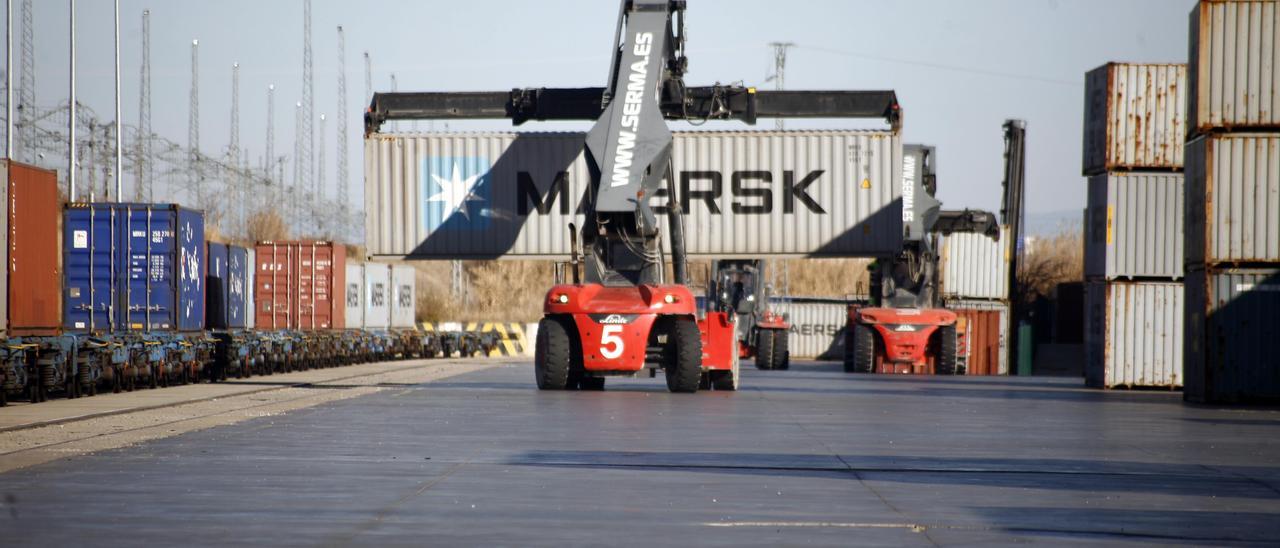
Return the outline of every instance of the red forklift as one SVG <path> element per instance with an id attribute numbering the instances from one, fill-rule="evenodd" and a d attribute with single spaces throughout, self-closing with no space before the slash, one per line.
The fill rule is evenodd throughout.
<path id="1" fill-rule="evenodd" d="M 767 283 L 766 260 L 714 260 L 711 267 L 713 275 L 708 286 L 708 303 L 714 303 L 714 310 L 735 316 L 738 324 L 737 351 L 739 358 L 754 360 L 758 370 L 789 370 L 789 336 L 791 325 L 786 317 L 772 309 L 771 300 L 772 295 L 771 286 Z"/>

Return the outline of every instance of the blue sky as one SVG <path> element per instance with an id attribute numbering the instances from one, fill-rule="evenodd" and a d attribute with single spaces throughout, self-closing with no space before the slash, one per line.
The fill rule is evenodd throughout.
<path id="1" fill-rule="evenodd" d="M 855 0 L 839 1 L 689 0 L 688 13 L 690 84 L 740 81 L 763 86 L 773 63 L 768 41 L 792 41 L 798 45 L 789 55 L 786 78 L 788 89 L 896 89 L 905 113 L 904 139 L 938 146 L 940 195 L 946 207 L 999 208 L 1003 120 L 1015 117 L 1029 121 L 1028 208 L 1031 213 L 1080 211 L 1085 194 L 1080 161 L 1084 72 L 1107 61 L 1186 62 L 1188 16 L 1193 0 Z M 513 87 L 602 85 L 607 69 L 617 3 L 600 0 L 337 1 L 313 0 L 316 114 L 328 114 L 330 133 L 335 127 L 337 63 L 336 26 L 344 25 L 347 37 L 349 155 L 355 196 L 359 196 L 364 75 L 362 52 L 371 53 L 375 90 L 388 90 L 393 71 L 402 90 L 505 90 Z M 210 154 L 224 150 L 229 141 L 231 65 L 241 63 L 241 138 L 256 166 L 265 142 L 266 86 L 276 85 L 276 151 L 289 154 L 293 147 L 294 104 L 301 96 L 302 0 L 122 1 L 123 112 L 126 123 L 137 123 L 141 14 L 144 8 L 152 11 L 153 129 L 180 144 L 187 141 L 190 40 L 201 40 L 201 148 Z M 77 3 L 78 88 L 81 100 L 105 116 L 112 110 L 111 1 L 81 0 Z M 37 103 L 49 105 L 67 100 L 67 1 L 36 0 Z M 494 129 L 511 127 L 502 121 L 451 125 L 451 129 Z M 789 127 L 849 127 L 846 121 L 789 122 Z M 577 129 L 581 124 L 543 124 L 521 129 Z M 334 182 L 335 154 L 328 152 L 327 181 Z"/>

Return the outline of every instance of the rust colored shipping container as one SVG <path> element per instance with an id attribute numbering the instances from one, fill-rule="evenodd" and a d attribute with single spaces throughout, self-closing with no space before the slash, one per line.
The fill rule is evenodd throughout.
<path id="1" fill-rule="evenodd" d="M 7 336 L 30 336 L 53 335 L 60 332 L 61 320 L 60 258 L 58 221 L 60 216 L 56 172 L 6 160 L 3 167 L 5 198 L 7 213 L 7 227 L 3 239 L 6 255 L 4 302 L 0 316 L 0 331 Z"/>
<path id="2" fill-rule="evenodd" d="M 258 242 L 256 247 L 255 302 L 255 326 L 262 330 L 316 330 L 341 329 L 345 324 L 345 284 L 346 264 L 345 247 L 331 242 L 307 241 L 273 242 Z"/>
<path id="3" fill-rule="evenodd" d="M 1007 318 L 1001 310 L 990 310 L 951 308 L 959 316 L 957 320 L 957 331 L 960 337 L 958 352 L 965 358 L 965 375 L 998 375 L 1007 373 L 1006 358 L 1004 347 L 1005 322 Z"/>

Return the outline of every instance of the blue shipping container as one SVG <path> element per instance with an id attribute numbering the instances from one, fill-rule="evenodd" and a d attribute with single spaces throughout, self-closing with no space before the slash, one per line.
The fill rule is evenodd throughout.
<path id="1" fill-rule="evenodd" d="M 206 324 L 211 329 L 244 329 L 249 312 L 247 294 L 249 287 L 248 278 L 253 268 L 248 264 L 249 254 L 247 248 L 209 241 L 207 262 L 208 266 L 207 284 Z"/>
<path id="2" fill-rule="evenodd" d="M 64 327 L 77 332 L 172 331 L 197 331 L 203 329 L 205 320 L 205 246 L 203 213 L 169 204 L 150 204 L 79 203 L 67 205 L 64 214 Z"/>

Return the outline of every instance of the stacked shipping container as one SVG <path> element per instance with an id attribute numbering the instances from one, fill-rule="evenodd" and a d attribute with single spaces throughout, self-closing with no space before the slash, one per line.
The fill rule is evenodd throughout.
<path id="1" fill-rule="evenodd" d="M 1198 403 L 1280 401 L 1280 322 L 1275 321 L 1280 307 L 1280 72 L 1275 65 L 1280 57 L 1280 3 L 1272 1 L 1201 1 L 1190 13 L 1190 115 L 1185 152 L 1187 169 L 1185 322 L 1188 332 L 1183 349 L 1187 373 L 1185 398 Z"/>
<path id="2" fill-rule="evenodd" d="M 940 266 L 940 291 L 946 307 L 957 313 L 958 365 L 969 375 L 1008 375 L 1009 284 L 1010 268 L 1013 249 L 1008 227 L 1002 227 L 998 241 L 982 234 L 960 233 L 949 235 L 942 242 Z"/>
<path id="3" fill-rule="evenodd" d="M 1184 188 L 1182 139 L 1186 129 L 1186 65 L 1109 63 L 1086 73 L 1083 174 L 1088 178 L 1084 230 L 1085 278 L 1085 374 L 1087 386 L 1102 388 L 1145 387 L 1177 388 L 1183 385 L 1182 337 L 1183 217 Z"/>

